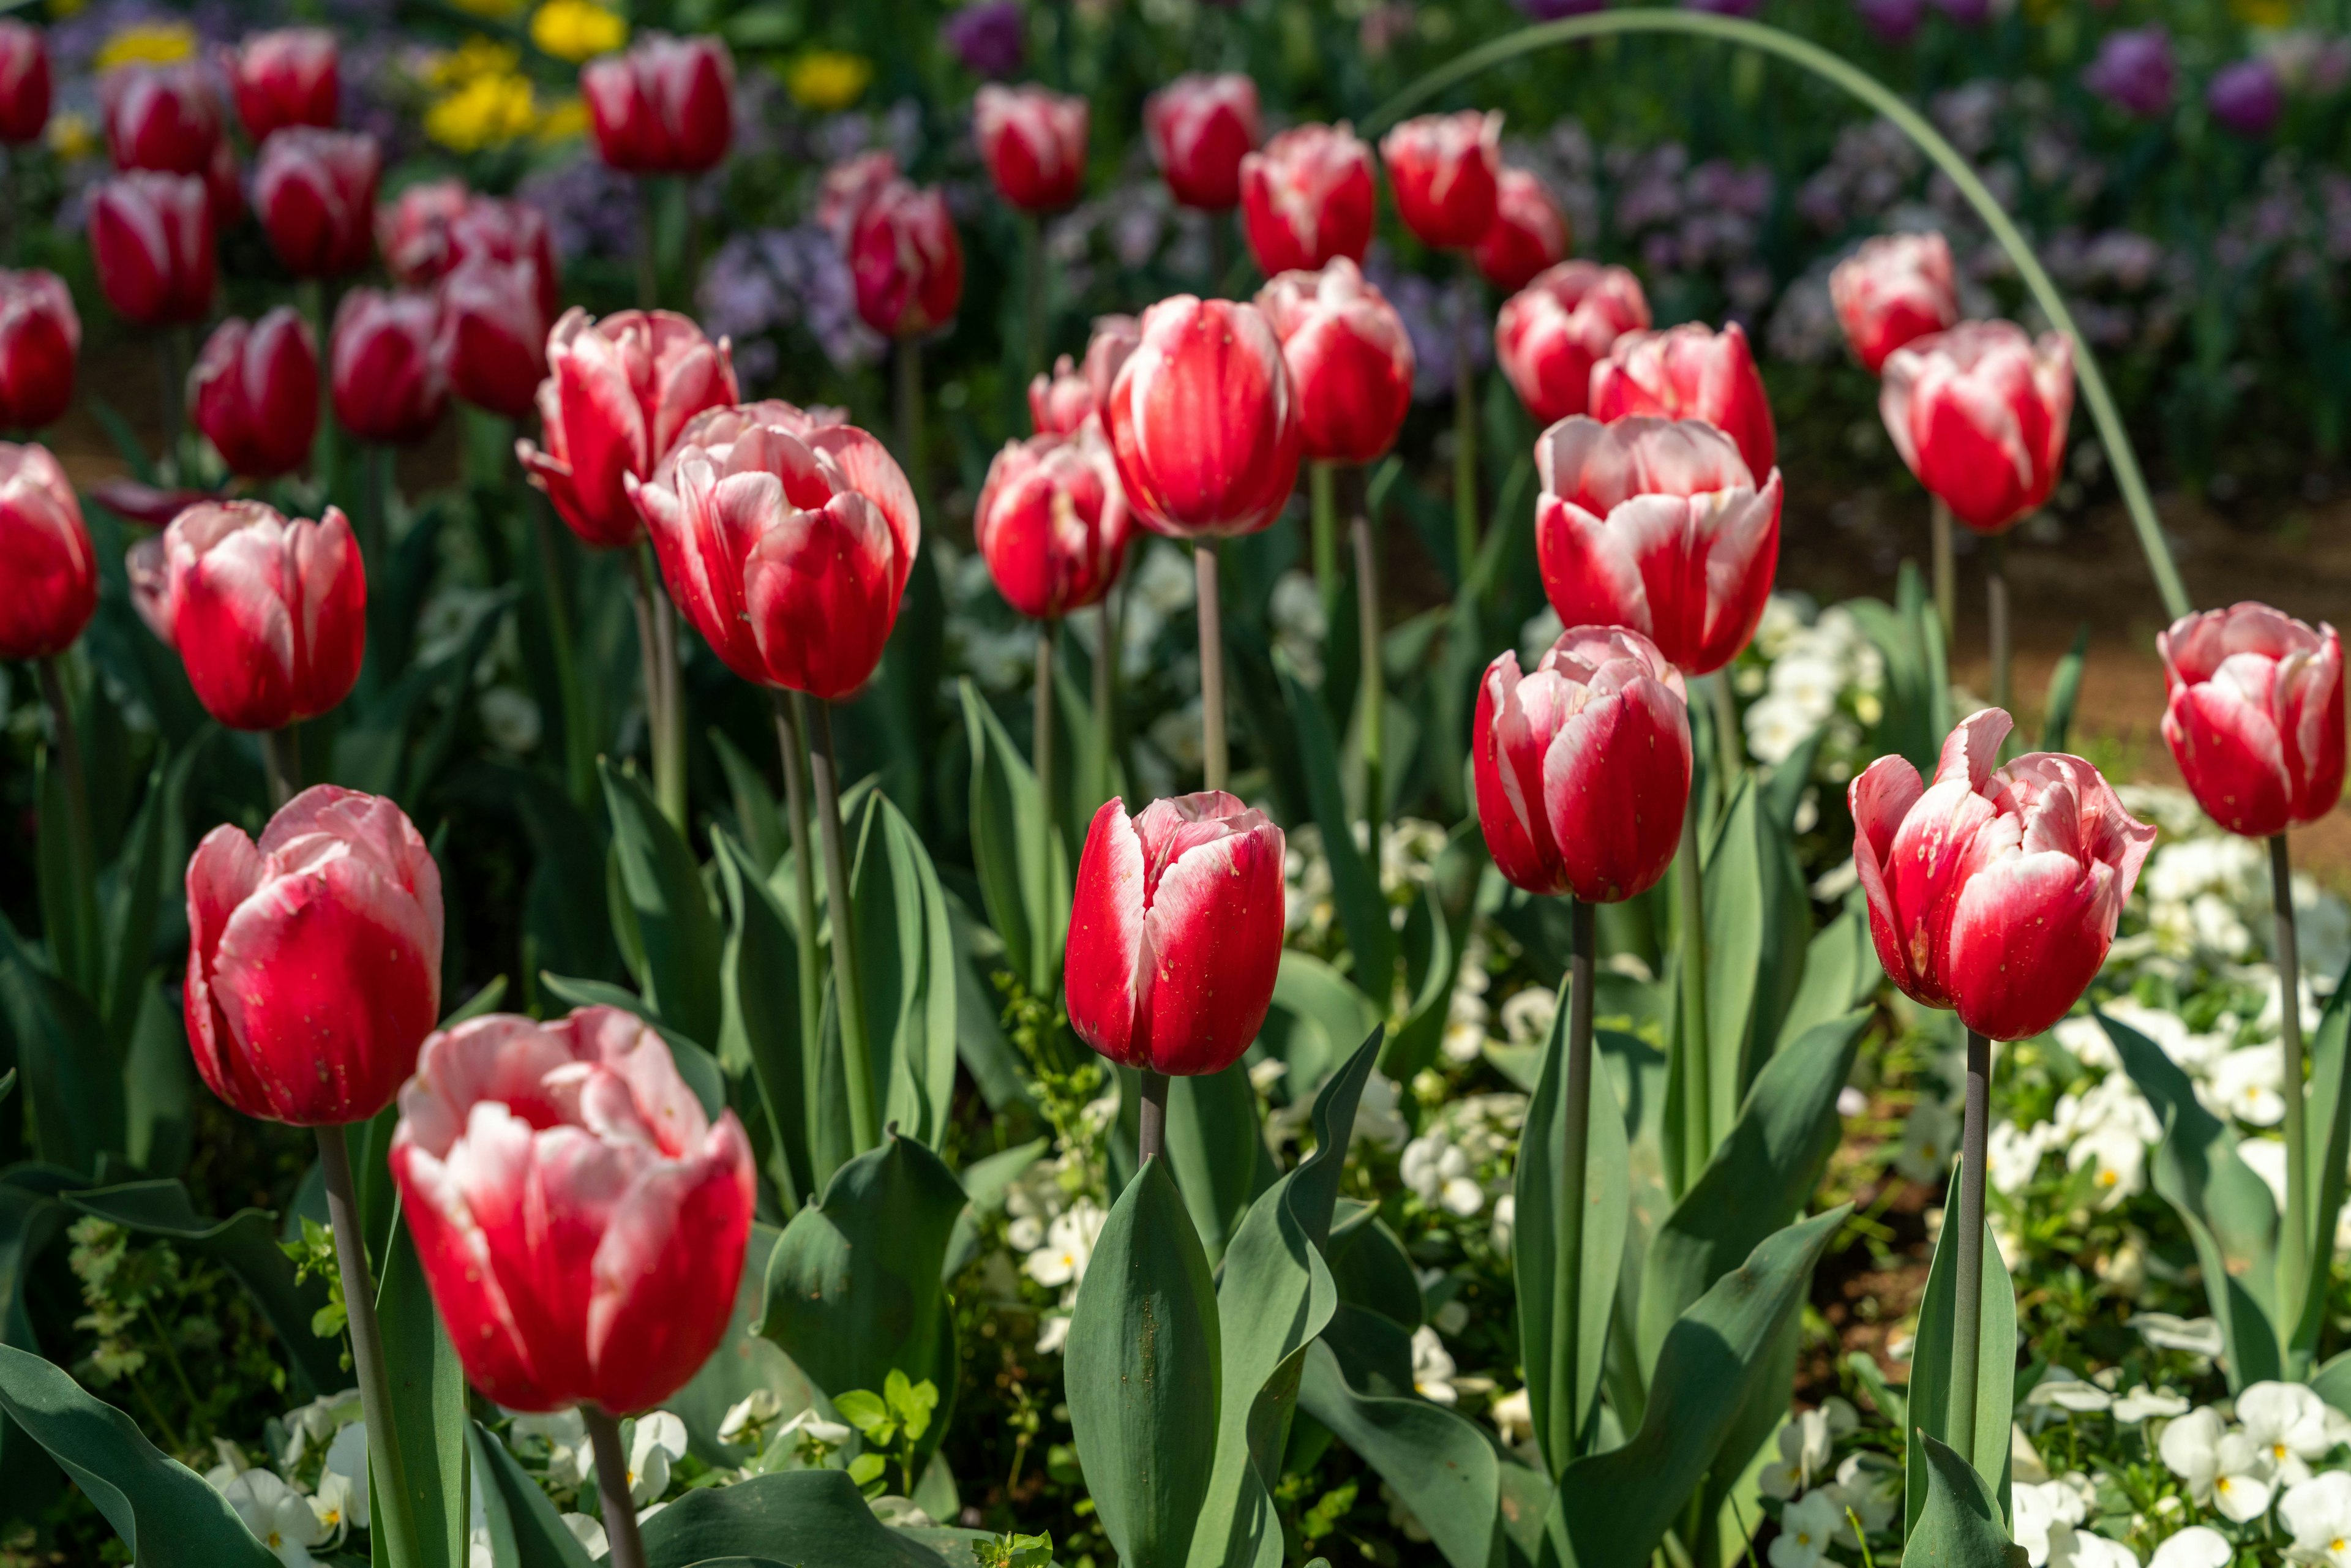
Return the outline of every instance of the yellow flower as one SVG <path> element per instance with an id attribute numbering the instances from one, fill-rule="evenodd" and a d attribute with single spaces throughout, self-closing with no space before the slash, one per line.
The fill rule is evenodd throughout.
<path id="1" fill-rule="evenodd" d="M 2289 25 L 2294 19 L 2295 6 L 2293 0 L 2233 0 L 2231 8 L 2239 19 L 2252 26 L 2267 28 L 2279 28 Z"/>
<path id="2" fill-rule="evenodd" d="M 87 0 L 50 0 L 47 9 L 47 18 L 52 22 L 63 21 L 79 14 L 86 7 Z"/>
<path id="3" fill-rule="evenodd" d="M 428 138 L 458 152 L 469 152 L 506 143 L 532 131 L 538 121 L 528 80 L 518 74 L 482 74 L 427 106 L 423 126 Z"/>
<path id="4" fill-rule="evenodd" d="M 802 53 L 785 68 L 785 84 L 791 98 L 802 107 L 820 111 L 835 111 L 855 103 L 870 82 L 873 68 L 870 60 L 859 55 L 820 49 Z"/>
<path id="5" fill-rule="evenodd" d="M 129 64 L 172 64 L 193 57 L 197 40 L 193 27 L 186 23 L 156 21 L 135 23 L 116 30 L 104 43 L 95 58 L 96 68 L 101 72 Z"/>
<path id="6" fill-rule="evenodd" d="M 91 156 L 99 148 L 94 126 L 88 116 L 70 110 L 61 110 L 53 115 L 47 125 L 46 135 L 48 145 L 58 157 L 70 161 Z"/>
<path id="7" fill-rule="evenodd" d="M 548 0 L 531 16 L 530 36 L 541 51 L 575 64 L 619 49 L 626 43 L 629 30 L 625 19 L 593 0 Z"/>
<path id="8" fill-rule="evenodd" d="M 575 93 L 557 100 L 547 108 L 541 115 L 535 135 L 542 142 L 553 142 L 585 135 L 590 120 L 583 100 Z"/>
<path id="9" fill-rule="evenodd" d="M 468 38 L 458 49 L 434 56 L 423 72 L 423 80 L 430 86 L 458 89 L 484 77 L 507 77 L 516 75 L 519 63 L 519 50 L 512 45 L 499 43 L 478 34 Z"/>

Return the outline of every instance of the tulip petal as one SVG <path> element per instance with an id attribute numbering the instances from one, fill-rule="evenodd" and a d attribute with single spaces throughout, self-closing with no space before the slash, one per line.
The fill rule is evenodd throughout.
<path id="1" fill-rule="evenodd" d="M 2112 942 L 2112 922 L 2095 917 L 2116 874 L 2112 867 L 2094 862 L 2087 868 L 2073 855 L 2049 852 L 2010 856 L 1970 877 L 1954 902 L 1947 941 L 1947 970 L 1963 1023 L 1991 1039 L 2010 1041 L 2037 1034 L 2063 1018 L 2102 965 Z"/>
<path id="2" fill-rule="evenodd" d="M 515 1320 L 500 1281 L 486 1234 L 475 1220 L 458 1180 L 442 1160 L 420 1148 L 396 1143 L 389 1155 L 392 1172 L 402 1191 L 402 1221 L 411 1234 L 434 1303 L 473 1386 L 507 1408 L 538 1411 L 556 1409 L 570 1402 L 565 1398 L 546 1399 L 532 1363 L 530 1343 Z M 528 1129 L 506 1142 L 528 1158 Z"/>
<path id="3" fill-rule="evenodd" d="M 1145 909 L 1145 868 L 1142 841 L 1121 800 L 1114 798 L 1099 808 L 1091 826 L 1076 874 L 1064 972 L 1065 1000 L 1071 1027 L 1092 1050 L 1126 1066 L 1148 1066 L 1147 1038 L 1137 1043 L 1135 1034 Z"/>
<path id="4" fill-rule="evenodd" d="M 662 1163 L 644 1172 L 611 1212 L 592 1261 L 585 1340 L 596 1401 L 612 1411 L 641 1409 L 660 1402 L 694 1375 L 733 1314 L 755 1198 L 751 1154 L 739 1124 L 730 1117 L 711 1133 L 694 1158 Z"/>
<path id="5" fill-rule="evenodd" d="M 1240 1055 L 1264 1022 L 1279 967 L 1285 915 L 1284 867 L 1278 831 L 1232 831 L 1180 852 L 1158 880 L 1143 928 L 1137 1000 L 1152 1069 L 1186 1076 L 1218 1071 Z"/>

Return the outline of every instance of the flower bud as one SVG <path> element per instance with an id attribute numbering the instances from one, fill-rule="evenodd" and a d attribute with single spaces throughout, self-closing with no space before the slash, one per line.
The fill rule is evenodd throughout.
<path id="1" fill-rule="evenodd" d="M 224 320 L 210 335 L 189 378 L 188 399 L 194 424 L 213 444 L 230 472 L 249 478 L 271 478 L 295 471 L 309 455 L 319 414 L 319 369 L 315 339 L 308 323 L 290 307 L 279 306 L 251 324 L 237 317 Z"/>

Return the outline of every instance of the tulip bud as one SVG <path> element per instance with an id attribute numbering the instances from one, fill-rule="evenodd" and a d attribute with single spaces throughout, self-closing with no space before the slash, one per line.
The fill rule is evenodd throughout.
<path id="1" fill-rule="evenodd" d="M 237 500 L 196 505 L 181 513 L 162 534 L 133 548 L 130 560 L 134 602 L 151 628 L 179 653 L 198 699 L 213 717 L 228 727 L 249 731 L 274 730 L 331 710 L 348 695 L 357 679 L 364 650 L 366 570 L 346 517 L 329 506 L 321 520 L 290 519 L 259 501 Z"/>
<path id="2" fill-rule="evenodd" d="M 0 17 L 0 144 L 21 145 L 38 141 L 47 126 L 52 100 L 52 78 L 45 41 L 40 30 L 13 17 Z"/>
<path id="3" fill-rule="evenodd" d="M 2342 794 L 2346 767 L 2342 653 L 2335 629 L 2323 622 L 2315 629 L 2266 605 L 2248 601 L 2222 610 L 2184 616 L 2157 639 L 2169 693 L 2161 731 L 2188 786 L 2208 815 L 2231 832 L 2261 839 L 2283 832 L 2290 823 L 2315 822 L 2332 810 Z"/>
<path id="4" fill-rule="evenodd" d="M 1538 894 L 1570 894 L 1586 903 L 1617 903 L 1646 891 L 1660 880 L 1677 851 L 1691 782 L 1693 752 L 1683 677 L 1647 638 L 1625 627 L 1583 626 L 1565 631 L 1531 674 L 1522 674 L 1516 653 L 1505 651 L 1485 671 L 1473 725 L 1475 794 L 1481 829 L 1496 866 L 1512 884 Z"/>
<path id="5" fill-rule="evenodd" d="M 1008 443 L 991 465 L 973 518 L 974 540 L 1004 599 L 1019 612 L 1032 619 L 1055 619 L 1101 601 L 1122 570 L 1130 530 L 1128 514 L 1106 444 L 1097 426 L 1088 425 L 1071 436 L 1046 434 Z"/>
<path id="6" fill-rule="evenodd" d="M 1303 441 L 1299 412 L 1274 332 L 1254 305 L 1182 295 L 1154 304 L 1142 318 L 1139 344 L 1120 370 L 1105 404 L 1104 419 L 1123 490 L 1138 521 L 1154 531 L 1176 537 L 1221 537 L 1252 533 L 1270 524 L 1294 489 Z"/>
<path id="7" fill-rule="evenodd" d="M 857 218 L 874 197 L 902 179 L 895 155 L 885 150 L 871 150 L 831 164 L 821 180 L 815 212 L 816 221 L 846 254 Z"/>
<path id="8" fill-rule="evenodd" d="M 713 344 L 689 318 L 668 312 L 623 311 L 598 320 L 575 307 L 557 322 L 547 342 L 548 373 L 537 394 L 545 448 L 518 439 L 516 452 L 532 483 L 543 490 L 569 527 L 585 544 L 602 549 L 627 549 L 642 537 L 642 523 L 623 481 L 651 477 L 688 423 L 705 411 L 733 405 L 739 395 L 726 340 Z"/>
<path id="9" fill-rule="evenodd" d="M 858 214 L 852 225 L 849 256 L 854 279 L 858 314 L 866 324 L 887 338 L 923 336 L 951 321 L 961 296 L 963 260 L 959 240 L 942 193 L 936 188 L 920 189 L 898 180 L 872 195 Z"/>
<path id="10" fill-rule="evenodd" d="M 1380 147 L 1400 216 L 1422 243 L 1438 249 L 1468 250 L 1483 239 L 1497 215 L 1501 113 L 1465 110 L 1451 114 L 1421 116 L 1399 124 L 1384 135 Z"/>
<path id="11" fill-rule="evenodd" d="M 1646 635 L 1686 674 L 1708 674 L 1729 663 L 1751 638 L 1770 594 L 1777 556 L 1782 485 L 1775 468 L 1760 488 L 1729 437 L 1709 423 L 1634 417 L 1607 425 L 1576 415 L 1548 429 L 1536 444 L 1537 466 L 1543 488 L 1535 515 L 1538 558 L 1546 592 L 1563 623 L 1627 626 Z"/>
<path id="12" fill-rule="evenodd" d="M 445 366 L 438 350 L 439 312 L 432 296 L 411 292 L 387 294 L 369 287 L 349 291 L 338 310 L 330 346 L 332 398 L 337 419 L 363 440 L 406 445 L 423 439 L 439 419 L 449 393 Z"/>
<path id="13" fill-rule="evenodd" d="M 56 422 L 71 403 L 81 330 L 70 293 L 61 279 L 48 271 L 31 269 L 20 272 L 0 271 L 0 429 L 35 429 Z"/>
<path id="14" fill-rule="evenodd" d="M 455 264 L 451 252 L 450 228 L 475 199 L 460 178 L 410 183 L 392 200 L 378 206 L 374 218 L 377 246 L 394 282 L 406 288 L 430 288 Z"/>
<path id="15" fill-rule="evenodd" d="M 444 919 L 438 867 L 413 824 L 392 800 L 322 784 L 303 791 L 277 810 L 256 844 L 235 824 L 222 824 L 205 836 L 189 860 L 185 879 L 190 941 L 183 998 L 188 1040 L 199 1071 L 214 1095 L 246 1115 L 298 1125 L 330 1125 L 369 1120 L 388 1105 L 412 1071 L 438 1012 Z"/>
<path id="16" fill-rule="evenodd" d="M 869 434 L 776 401 L 709 411 L 691 422 L 651 482 L 624 481 L 650 532 L 671 594 L 725 664 L 747 680 L 829 700 L 851 695 L 871 678 L 893 626 L 921 536 L 911 486 L 884 446 Z"/>
<path id="17" fill-rule="evenodd" d="M 1635 331 L 1619 336 L 1606 357 L 1593 366 L 1590 397 L 1592 416 L 1604 423 L 1633 416 L 1705 421 L 1732 437 L 1751 474 L 1768 474 L 1776 465 L 1776 434 L 1769 402 L 1742 328 L 1734 320 L 1718 333 L 1699 323 L 1687 323 L 1662 331 Z"/>
<path id="18" fill-rule="evenodd" d="M 252 34 L 226 56 L 237 111 L 254 144 L 263 144 L 275 131 L 290 126 L 335 127 L 340 114 L 339 47 L 335 34 L 326 28 L 295 27 Z"/>
<path id="19" fill-rule="evenodd" d="M 26 660 L 49 657 L 70 648 L 95 612 L 98 585 L 94 552 L 73 487 L 51 452 L 38 444 L 0 444 L 0 580 L 8 586 L 0 599 L 0 659 Z"/>
<path id="20" fill-rule="evenodd" d="M 1099 407 L 1091 382 L 1078 369 L 1070 355 L 1059 355 L 1050 376 L 1041 371 L 1030 382 L 1029 398 L 1034 433 L 1040 435 L 1070 435 L 1098 414 Z"/>
<path id="21" fill-rule="evenodd" d="M 1219 213 L 1231 208 L 1240 200 L 1240 163 L 1260 141 L 1261 126 L 1257 86 L 1248 76 L 1231 73 L 1219 75 L 1188 74 L 1178 77 L 1145 99 L 1143 127 L 1155 162 L 1177 204 Z"/>
<path id="22" fill-rule="evenodd" d="M 308 323 L 290 307 L 279 306 L 251 325 L 237 317 L 225 319 L 211 333 L 189 378 L 188 399 L 194 424 L 210 441 L 231 472 L 250 478 L 272 478 L 298 469 L 310 452 L 319 417 L 319 367 L 315 339 Z"/>
<path id="23" fill-rule="evenodd" d="M 1091 1048 L 1120 1064 L 1179 1076 L 1213 1074 L 1236 1061 L 1259 1032 L 1270 1007 L 1285 928 L 1284 837 L 1280 828 L 1228 793 L 1210 791 L 1154 801 L 1132 820 L 1118 798 L 1106 802 L 1094 816 L 1078 867 L 1064 967 L 1066 1005 L 1071 1028 Z"/>
<path id="24" fill-rule="evenodd" d="M 617 1009 L 595 1006 L 546 1024 L 516 1015 L 488 1015 L 431 1035 L 417 1056 L 415 1076 L 399 1091 L 400 1117 L 388 1158 L 427 1284 L 471 1384 L 504 1407 L 540 1413 L 590 1402 L 612 1412 L 649 1409 L 674 1396 L 717 1350 L 734 1310 L 755 1207 L 756 1178 L 750 1146 L 732 1110 L 712 1122 L 678 1071 L 669 1047 L 653 1027 Z"/>
<path id="25" fill-rule="evenodd" d="M 1368 246 L 1375 218 L 1375 192 L 1370 148 L 1344 125 L 1308 124 L 1277 133 L 1261 152 L 1249 152 L 1240 164 L 1240 200 L 1245 235 L 1260 269 L 1270 277 L 1285 271 L 1319 269 L 1339 256 L 1360 264 Z"/>
<path id="26" fill-rule="evenodd" d="M 1942 233 L 1886 235 L 1868 240 L 1833 270 L 1830 278 L 1831 299 L 1845 338 L 1865 368 L 1876 374 L 1895 350 L 1953 326 L 1959 319 L 1951 254 Z"/>
<path id="27" fill-rule="evenodd" d="M 600 158 L 608 167 L 633 173 L 701 173 L 716 166 L 726 155 L 732 139 L 734 67 L 725 42 L 710 35 L 681 38 L 648 32 L 625 53 L 591 60 L 580 69 L 580 83 Z"/>
<path id="28" fill-rule="evenodd" d="M 1496 359 L 1530 413 L 1546 424 L 1589 411 L 1593 368 L 1624 334 L 1649 327 L 1651 314 L 1637 279 L 1625 268 L 1573 259 L 1547 269 L 1501 306 L 1496 327 Z"/>
<path id="29" fill-rule="evenodd" d="M 136 65 L 115 68 L 100 78 L 99 94 L 110 158 L 119 171 L 146 170 L 183 175 L 207 175 L 224 139 L 217 106 L 199 68 L 191 62 L 173 65 Z"/>
<path id="30" fill-rule="evenodd" d="M 2036 342 L 2013 322 L 1971 321 L 1915 341 L 1891 353 L 1883 368 L 1879 407 L 1890 438 L 1915 476 L 1966 525 L 1983 533 L 1999 533 L 2043 506 L 2055 488 L 2074 393 L 2070 341 L 2057 333 L 2043 334 Z"/>
<path id="31" fill-rule="evenodd" d="M 443 278 L 438 289 L 440 338 L 436 352 L 447 370 L 452 389 L 461 399 L 513 420 L 528 413 L 546 373 L 547 325 L 542 313 L 538 268 L 530 260 L 505 264 L 484 256 L 467 259 Z"/>
<path id="32" fill-rule="evenodd" d="M 1516 291 L 1565 257 L 1572 240 L 1568 225 L 1541 180 L 1528 171 L 1507 167 L 1498 175 L 1496 213 L 1493 222 L 1476 244 L 1471 257 L 1480 275 L 1499 290 Z"/>
<path id="33" fill-rule="evenodd" d="M 2029 1038 L 2062 1019 L 2103 966 L 2121 913 L 2156 836 L 2156 828 L 2134 821 L 2097 769 L 2078 757 L 2030 753 L 1995 770 L 1999 749 L 2013 724 L 2007 713 L 1987 708 L 1966 720 L 1948 737 L 1931 786 L 1900 756 L 1880 758 L 1849 785 L 1849 804 L 1855 825 L 1855 865 L 1868 903 L 1874 942 L 1886 973 L 1904 993 L 1929 1007 L 1955 1009 L 1966 1027 L 1998 1041 Z"/>
<path id="34" fill-rule="evenodd" d="M 1353 262 L 1340 256 L 1319 272 L 1287 272 L 1277 277 L 1259 293 L 1257 303 L 1281 345 L 1282 358 L 1298 408 L 1304 455 L 1319 461 L 1368 464 L 1384 453 L 1395 440 L 1410 405 L 1416 361 L 1402 319 L 1377 287 L 1365 280 Z"/>
<path id="35" fill-rule="evenodd" d="M 980 156 L 998 193 L 1012 205 L 1028 213 L 1050 213 L 1070 205 L 1079 195 L 1085 171 L 1090 111 L 1085 99 L 1056 93 L 1032 84 L 1012 89 L 991 83 L 979 87 L 974 104 L 974 126 Z"/>
<path id="36" fill-rule="evenodd" d="M 96 185 L 88 199 L 89 237 L 101 291 L 117 312 L 135 325 L 152 327 L 200 321 L 210 310 L 215 286 L 213 212 L 203 179 L 141 171 L 118 176 Z"/>
<path id="37" fill-rule="evenodd" d="M 261 147 L 254 190 L 262 225 L 279 260 L 298 277 L 341 277 L 364 267 L 371 257 L 374 199 L 381 169 L 381 152 L 373 136 L 297 125 L 276 133 Z"/>
<path id="38" fill-rule="evenodd" d="M 521 200 L 472 195 L 448 229 L 448 267 L 452 269 L 477 258 L 510 266 L 527 263 L 533 268 L 536 299 L 542 322 L 552 323 L 560 314 L 560 272 L 549 220 L 541 208 Z"/>

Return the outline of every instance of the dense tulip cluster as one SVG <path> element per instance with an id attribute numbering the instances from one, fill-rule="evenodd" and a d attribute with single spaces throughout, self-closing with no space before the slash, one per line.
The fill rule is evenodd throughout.
<path id="1" fill-rule="evenodd" d="M 710 36 L 679 38 L 648 33 L 625 53 L 593 60 L 580 69 L 580 83 L 598 154 L 611 168 L 638 174 L 701 173 L 724 159 L 732 141 L 734 66 L 724 43 Z"/>
<path id="2" fill-rule="evenodd" d="M 337 312 L 329 350 L 331 395 L 336 416 L 343 425 L 361 439 L 400 444 L 414 443 L 428 434 L 445 407 L 448 392 L 447 368 L 439 346 L 440 311 L 433 296 L 405 291 L 388 293 L 370 288 L 356 288 L 346 294 Z"/>
<path id="3" fill-rule="evenodd" d="M 470 256 L 441 278 L 438 289 L 438 339 L 435 347 L 455 396 L 509 419 L 522 420 L 531 410 L 547 371 L 547 328 L 538 266 L 530 259 L 502 261 L 486 254 Z"/>
<path id="4" fill-rule="evenodd" d="M 46 47 L 41 30 L 16 18 L 0 16 L 0 144 L 20 145 L 38 140 L 47 123 L 52 99 L 52 78 Z"/>
<path id="5" fill-rule="evenodd" d="M 273 134 L 261 145 L 255 182 L 256 206 L 274 252 L 291 273 L 303 277 L 341 277 L 362 269 L 372 257 L 374 209 L 381 161 L 380 149 L 371 136 L 296 124 Z"/>
<path id="6" fill-rule="evenodd" d="M 2158 638 L 2169 695 L 2161 731 L 2188 786 L 2204 810 L 2230 832 L 2268 838 L 2294 824 L 2315 822 L 2333 810 L 2342 795 L 2346 768 L 2342 649 L 2335 628 L 2324 623 L 2315 628 L 2262 604 L 2247 602 L 2180 619 Z"/>
<path id="7" fill-rule="evenodd" d="M 89 237 L 100 288 L 115 311 L 136 325 L 152 327 L 198 322 L 210 311 L 216 286 L 213 210 L 204 182 L 196 176 L 136 171 L 100 183 L 88 197 Z"/>
<path id="8" fill-rule="evenodd" d="M 293 126 L 334 128 L 340 118 L 340 55 L 335 34 L 324 28 L 295 27 L 253 34 L 227 55 L 226 65 L 239 117 L 254 144 L 263 145 L 276 131 Z"/>
<path id="9" fill-rule="evenodd" d="M 1624 268 L 1573 259 L 1546 269 L 1502 305 L 1496 325 L 1496 359 L 1522 402 L 1538 420 L 1548 423 L 1590 411 L 1594 366 L 1604 361 L 1620 337 L 1648 328 L 1652 317 L 1637 279 Z"/>
<path id="10" fill-rule="evenodd" d="M 1472 258 L 1482 277 L 1498 288 L 1511 292 L 1524 287 L 1539 275 L 1565 259 L 1572 240 L 1567 222 L 1539 177 L 1522 169 L 1504 168 L 1498 176 L 1496 213 L 1492 221 L 1472 249 Z"/>
<path id="11" fill-rule="evenodd" d="M 1881 413 L 1896 448 L 1922 485 L 1969 527 L 1983 533 L 2001 532 L 2046 503 L 2058 479 L 2074 391 L 2070 340 L 2052 332 L 2035 341 L 2012 322 L 1970 322 L 1914 340 L 1891 353 L 1883 365 Z"/>
<path id="12" fill-rule="evenodd" d="M 82 329 L 68 289 L 57 275 L 42 270 L 0 271 L 0 429 L 32 430 L 56 422 L 70 404 Z"/>
<path id="13" fill-rule="evenodd" d="M 1376 287 L 1365 281 L 1354 263 L 1341 256 L 1319 272 L 1288 272 L 1276 277 L 1259 293 L 1257 304 L 1278 339 L 1297 406 L 1304 455 L 1314 460 L 1367 464 L 1383 455 L 1394 442 L 1409 408 L 1414 377 L 1414 353 L 1402 319 Z"/>
<path id="14" fill-rule="evenodd" d="M 893 180 L 870 194 L 851 221 L 848 250 L 860 319 L 886 338 L 925 336 L 951 320 L 961 296 L 964 266 L 960 242 L 943 193 L 938 188 L 919 188 L 904 180 Z"/>
<path id="15" fill-rule="evenodd" d="M 1160 301 L 1143 315 L 1137 345 L 1117 373 L 1103 414 L 1126 499 L 1144 527 L 1174 537 L 1217 537 L 1251 533 L 1270 524 L 1294 489 L 1302 447 L 1301 421 L 1278 340 L 1262 313 L 1254 306 L 1185 295 Z"/>
<path id="16" fill-rule="evenodd" d="M 0 580 L 8 589 L 0 598 L 0 660 L 49 658 L 71 646 L 95 612 L 99 576 L 93 549 L 73 487 L 54 456 L 43 445 L 0 443 Z"/>
<path id="17" fill-rule="evenodd" d="M 254 478 L 273 477 L 295 471 L 308 455 L 319 420 L 320 375 L 317 345 L 309 325 L 290 307 L 279 306 L 251 324 L 237 317 L 225 319 L 211 333 L 189 378 L 188 399 L 193 421 L 233 474 Z"/>

